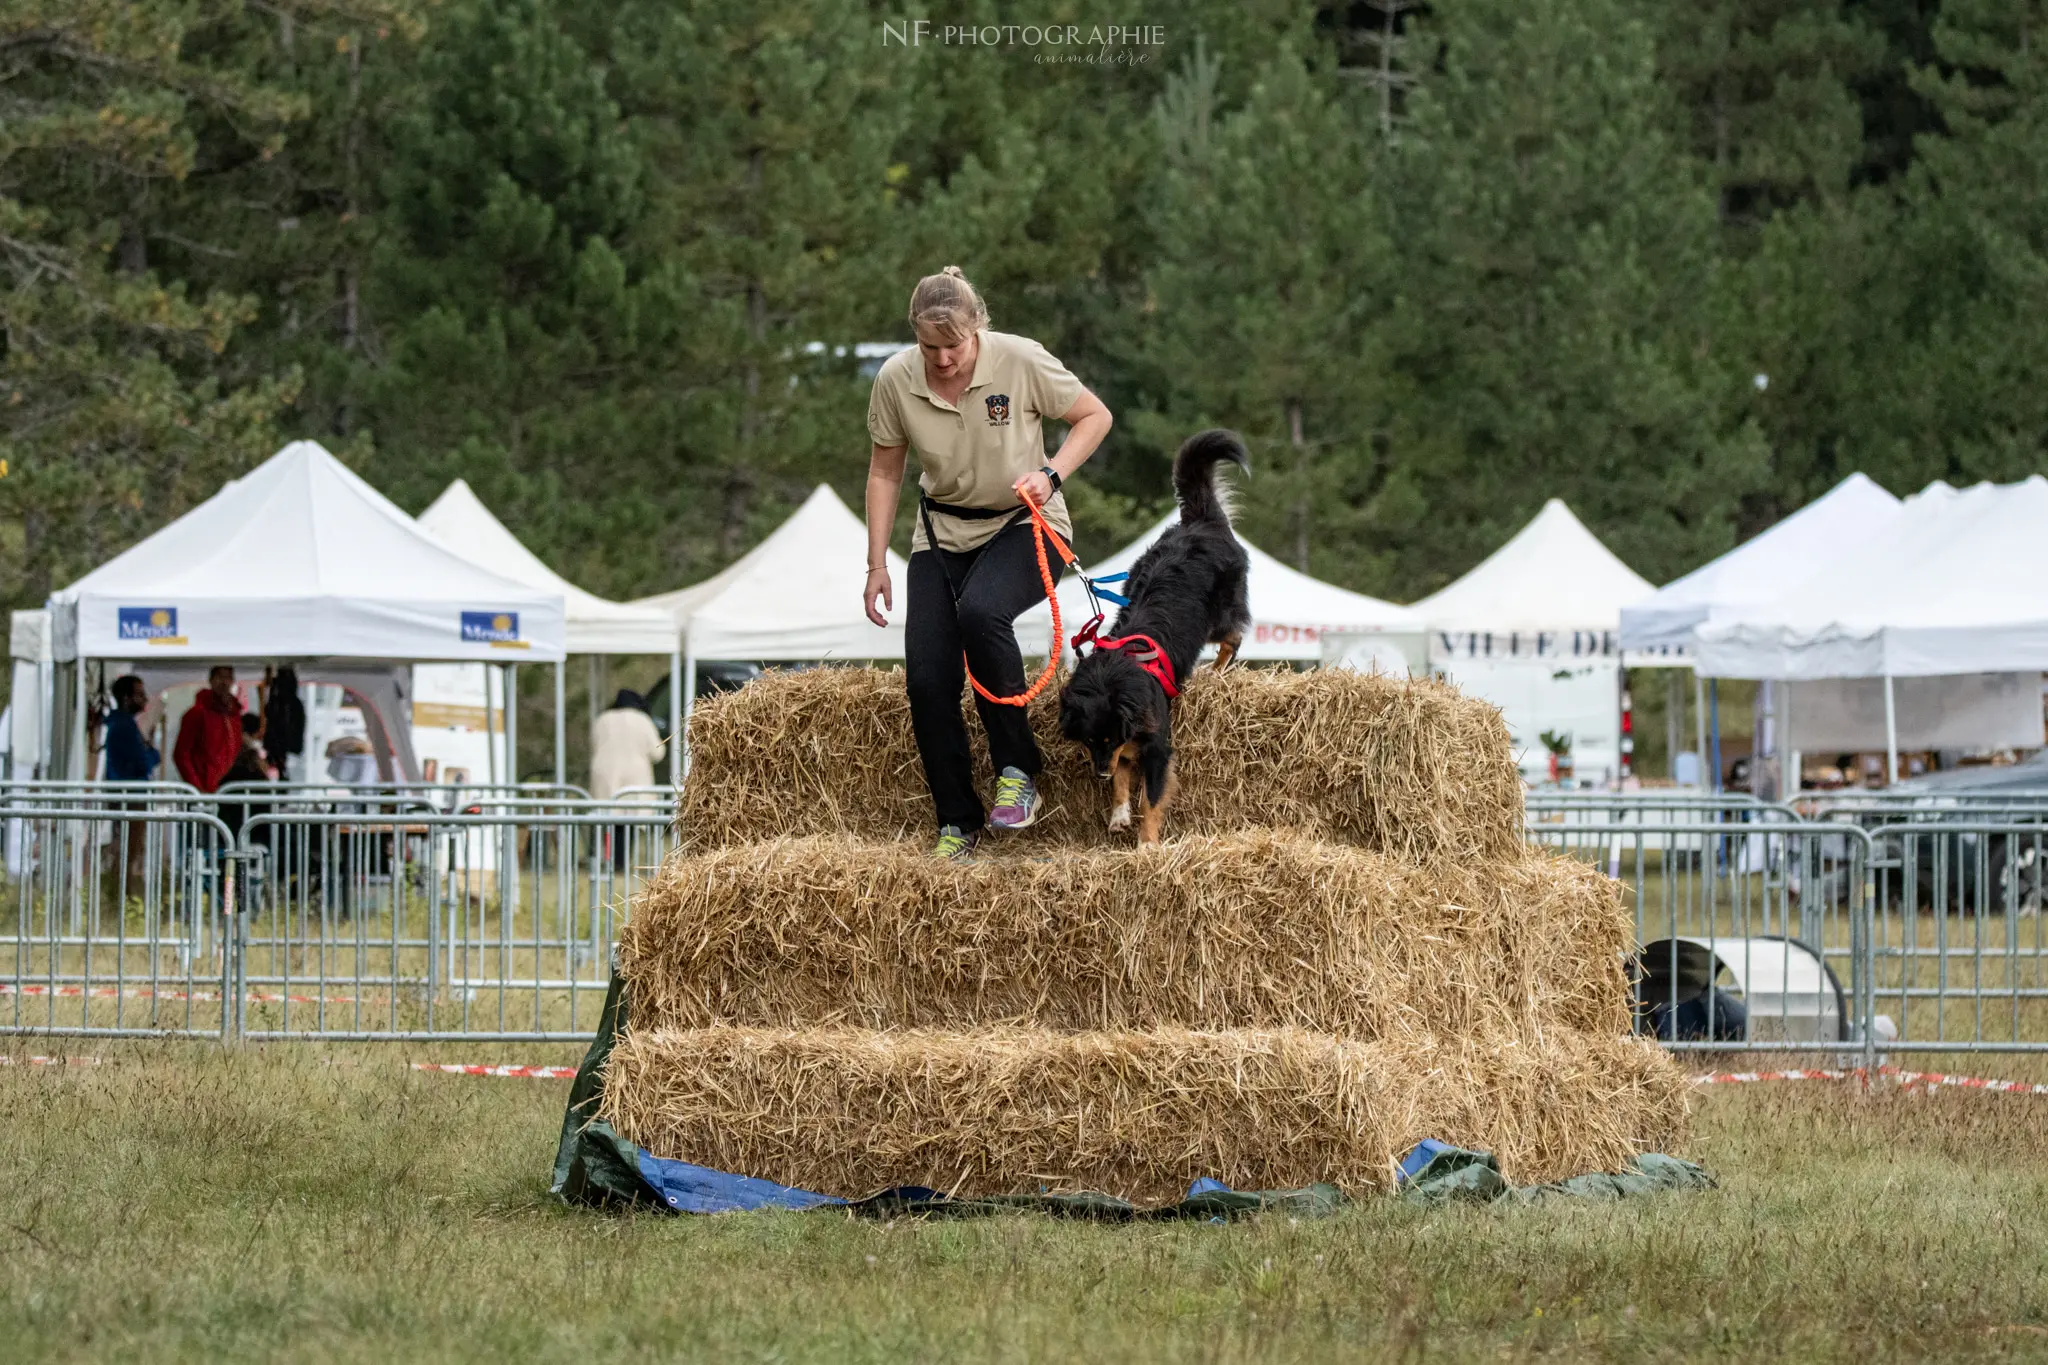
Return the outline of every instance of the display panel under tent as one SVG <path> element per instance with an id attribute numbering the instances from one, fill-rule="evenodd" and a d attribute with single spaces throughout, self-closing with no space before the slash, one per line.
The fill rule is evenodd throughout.
<path id="1" fill-rule="evenodd" d="M 565 652 L 589 656 L 632 655 L 661 657 L 670 660 L 671 706 L 676 706 L 683 666 L 679 631 L 671 614 L 658 608 L 610 601 L 592 594 L 557 574 L 527 548 L 482 502 L 465 480 L 458 478 L 418 517 L 419 526 L 449 548 L 490 571 L 538 589 L 560 593 L 565 604 Z M 563 661 L 555 662 L 555 782 L 566 784 L 566 682 Z M 475 691 L 459 673 L 424 681 L 448 691 L 450 700 L 440 703 L 444 718 L 461 719 L 477 708 L 466 695 L 457 700 L 459 692 Z M 672 745 L 668 763 L 672 783 L 680 780 L 680 752 Z M 592 710 L 599 704 L 593 686 Z"/>
<path id="2" fill-rule="evenodd" d="M 1622 772 L 1620 615 L 1624 608 L 1647 599 L 1655 589 L 1596 538 L 1560 499 L 1551 499 L 1528 525 L 1468 573 L 1412 607 L 1428 624 L 1430 665 L 1468 691 L 1501 706 L 1525 777 L 1547 776 L 1551 750 L 1566 745 L 1578 777 L 1618 776 Z M 1651 654 L 1625 662 L 1654 665 L 1665 661 Z"/>
<path id="3" fill-rule="evenodd" d="M 877 627 L 865 617 L 858 587 L 867 551 L 866 526 L 827 485 L 820 484 L 797 510 L 757 546 L 711 579 L 678 591 L 638 600 L 634 605 L 665 610 L 683 637 L 684 654 L 680 701 L 669 704 L 684 726 L 693 701 L 699 661 L 743 661 L 784 663 L 901 660 L 904 656 L 902 619 L 907 571 L 904 559 L 890 550 L 886 559 L 895 588 L 897 604 L 888 627 Z"/>
<path id="4" fill-rule="evenodd" d="M 1254 622 L 1237 653 L 1246 661 L 1325 662 L 1338 636 L 1347 643 L 1339 657 L 1370 658 L 1385 671 L 1422 671 L 1425 645 L 1423 620 L 1407 608 L 1323 582 L 1278 561 L 1239 535 L 1249 560 L 1248 596 Z M 1168 528 L 1179 522 L 1174 511 L 1115 553 L 1085 565 L 1092 578 L 1126 573 Z M 1059 591 L 1063 631 L 1070 638 L 1091 616 L 1093 609 L 1081 580 L 1071 572 L 1062 579 Z M 1052 628 L 1049 608 L 1040 604 L 1018 618 L 1015 629 L 1024 654 L 1044 657 Z M 1116 606 L 1105 604 L 1113 624 Z"/>
<path id="5" fill-rule="evenodd" d="M 448 549 L 314 441 L 293 443 L 192 510 L 52 597 L 52 655 L 68 675 L 52 689 L 66 695 L 63 752 L 50 769 L 77 778 L 86 774 L 86 668 L 89 661 L 120 661 L 142 667 L 239 661 L 550 662 L 563 658 L 563 597 L 490 572 Z"/>

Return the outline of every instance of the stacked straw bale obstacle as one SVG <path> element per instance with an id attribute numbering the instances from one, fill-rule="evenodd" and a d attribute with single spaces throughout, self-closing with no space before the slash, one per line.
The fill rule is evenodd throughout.
<path id="1" fill-rule="evenodd" d="M 1049 739 L 1041 824 L 1018 835 L 985 838 L 973 863 L 943 864 L 926 855 L 931 820 L 900 673 L 847 668 L 772 675 L 696 710 L 679 828 L 683 844 L 637 903 L 619 951 L 629 1024 L 608 1059 L 600 1113 L 623 1136 L 661 1155 L 846 1197 L 909 1184 L 969 1195 L 1091 1191 L 1165 1203 L 1205 1175 L 1240 1189 L 1292 1188 L 1326 1180 L 1353 1194 L 1388 1185 L 1398 1157 L 1425 1137 L 1494 1151 L 1509 1179 L 1531 1183 L 1609 1169 L 1683 1139 L 1684 1077 L 1655 1046 L 1631 1039 L 1624 959 L 1632 929 L 1617 885 L 1582 863 L 1533 851 L 1520 837 L 1520 787 L 1498 712 L 1443 685 L 1332 671 L 1301 674 L 1242 668 L 1195 676 L 1174 725 L 1181 784 L 1162 844 L 1140 848 L 1105 829 L 1106 794 L 1076 747 Z M 1032 712 L 1040 736 L 1057 735 L 1050 694 Z"/>

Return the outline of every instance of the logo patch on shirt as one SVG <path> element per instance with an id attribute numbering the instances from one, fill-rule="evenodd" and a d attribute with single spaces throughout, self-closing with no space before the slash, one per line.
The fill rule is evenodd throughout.
<path id="1" fill-rule="evenodd" d="M 994 425 L 1008 425 L 1010 421 L 1010 397 L 1006 394 L 994 394 L 985 399 L 989 424 Z"/>

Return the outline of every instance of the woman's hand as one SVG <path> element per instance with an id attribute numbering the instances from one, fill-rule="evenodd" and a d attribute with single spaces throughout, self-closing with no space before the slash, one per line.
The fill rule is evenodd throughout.
<path id="1" fill-rule="evenodd" d="M 878 597 L 885 609 L 893 610 L 893 588 L 888 568 L 884 566 L 868 570 L 863 600 L 866 614 L 869 620 L 878 626 L 886 627 L 888 622 L 875 605 Z"/>
<path id="2" fill-rule="evenodd" d="M 1042 469 L 1023 476 L 1013 484 L 1013 489 L 1019 496 L 1020 502 L 1027 501 L 1042 507 L 1048 502 L 1053 493 L 1051 482 Z"/>

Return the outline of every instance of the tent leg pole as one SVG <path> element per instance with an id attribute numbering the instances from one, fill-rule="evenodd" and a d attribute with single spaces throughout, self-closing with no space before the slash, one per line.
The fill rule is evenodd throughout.
<path id="1" fill-rule="evenodd" d="M 1695 681 L 1694 694 L 1694 718 L 1696 737 L 1696 752 L 1699 756 L 1703 771 L 1708 757 L 1707 738 L 1707 711 L 1705 695 L 1705 679 L 1696 672 L 1694 676 Z"/>
<path id="2" fill-rule="evenodd" d="M 1765 765 L 1767 759 L 1775 762 L 1779 756 L 1776 734 L 1776 686 L 1770 679 L 1759 683 L 1753 708 L 1752 741 L 1752 795 L 1762 798 L 1767 784 Z M 1770 799 L 1776 799 L 1774 789 Z"/>
<path id="3" fill-rule="evenodd" d="M 76 746 L 70 765 L 76 777 L 87 781 L 94 776 L 87 768 L 89 750 L 86 711 L 86 660 L 81 652 L 77 657 L 74 672 L 74 705 L 73 730 Z"/>
<path id="4" fill-rule="evenodd" d="M 484 669 L 484 697 L 487 769 L 486 775 L 490 786 L 495 787 L 499 783 L 501 719 L 498 714 L 493 698 L 497 677 L 497 666 L 488 663 L 481 665 Z"/>
<path id="5" fill-rule="evenodd" d="M 521 867 L 519 855 L 519 831 L 510 823 L 502 827 L 500 838 L 500 913 L 507 923 L 517 913 L 521 897 Z M 506 741 L 506 784 L 516 793 L 520 783 L 518 745 L 518 665 L 506 663 L 503 667 L 503 695 Z"/>
<path id="6" fill-rule="evenodd" d="M 1789 804 L 1799 798 L 1802 787 L 1802 761 L 1796 746 L 1792 716 L 1793 708 L 1793 683 L 1787 680 L 1781 683 L 1783 713 L 1779 721 L 1779 744 L 1785 755 L 1781 781 L 1782 799 Z"/>
<path id="7" fill-rule="evenodd" d="M 589 727 L 593 736 L 599 713 L 600 680 L 599 675 L 600 660 L 598 655 L 589 655 L 587 659 L 587 698 Z"/>
<path id="8" fill-rule="evenodd" d="M 554 782 L 558 788 L 566 786 L 566 659 L 556 661 L 554 665 Z"/>
<path id="9" fill-rule="evenodd" d="M 1676 780 L 1676 758 L 1683 745 L 1684 723 L 1684 698 L 1681 675 L 1677 670 L 1669 670 L 1667 674 L 1666 719 L 1667 767 L 1666 777 Z"/>
<path id="10" fill-rule="evenodd" d="M 1722 770 L 1720 736 L 1718 720 L 1718 679 L 1712 679 L 1707 684 L 1707 702 L 1711 769 L 1709 790 L 1718 794 L 1722 789 Z"/>
<path id="11" fill-rule="evenodd" d="M 1884 678 L 1885 709 L 1887 740 L 1887 760 L 1888 784 L 1896 784 L 1899 780 L 1898 742 L 1897 737 L 1894 680 L 1891 674 L 1885 673 Z"/>
<path id="12" fill-rule="evenodd" d="M 694 654 L 685 649 L 671 654 L 671 673 L 670 706 L 671 728 L 670 762 L 672 783 L 679 788 L 688 770 L 687 727 L 690 714 L 693 709 L 696 677 L 696 662 Z"/>
<path id="13" fill-rule="evenodd" d="M 508 785 L 515 788 L 519 785 L 518 732 L 518 676 L 516 664 L 506 664 L 504 668 L 504 705 L 507 761 L 506 768 L 506 780 Z"/>

